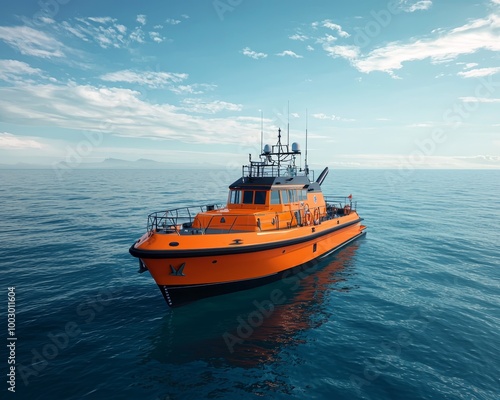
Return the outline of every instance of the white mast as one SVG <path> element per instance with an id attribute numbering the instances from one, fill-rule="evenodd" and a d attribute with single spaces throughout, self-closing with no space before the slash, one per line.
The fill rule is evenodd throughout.
<path id="1" fill-rule="evenodd" d="M 260 109 L 261 117 L 261 138 L 260 155 L 263 151 L 263 111 L 264 110 Z"/>
<path id="2" fill-rule="evenodd" d="M 307 176 L 309 174 L 308 161 L 307 163 L 308 149 L 308 111 L 306 107 L 306 130 L 305 149 L 305 172 Z"/>
<path id="3" fill-rule="evenodd" d="M 290 121 L 289 105 L 289 101 L 288 99 L 287 115 L 288 113 L 287 120 L 287 147 L 289 144 L 289 130 L 290 124 L 289 119 Z"/>

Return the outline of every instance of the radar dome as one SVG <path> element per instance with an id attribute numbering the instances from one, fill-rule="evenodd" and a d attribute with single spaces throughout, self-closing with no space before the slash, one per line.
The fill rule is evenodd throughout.
<path id="1" fill-rule="evenodd" d="M 297 142 L 293 142 L 292 145 L 292 152 L 296 153 L 300 153 L 300 146 Z"/>
<path id="2" fill-rule="evenodd" d="M 270 154 L 271 152 L 271 146 L 268 144 L 267 143 L 264 147 L 263 152 L 265 154 Z"/>

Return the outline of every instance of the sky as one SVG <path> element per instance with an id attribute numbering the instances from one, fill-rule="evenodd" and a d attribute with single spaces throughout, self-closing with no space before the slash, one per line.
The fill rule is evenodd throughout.
<path id="1" fill-rule="evenodd" d="M 282 129 L 282 143 L 298 142 L 304 151 L 307 131 L 309 165 L 342 168 L 500 168 L 500 0 L 392 0 L 388 1 L 318 0 L 204 0 L 120 2 L 116 0 L 26 0 L 3 3 L 0 18 L 0 164 L 30 163 L 53 166 L 60 162 L 74 167 L 111 158 L 126 160 L 148 159 L 180 165 L 190 163 L 231 167 L 243 165 L 251 152 L 256 160 L 262 143 L 276 143 L 278 128 Z"/>

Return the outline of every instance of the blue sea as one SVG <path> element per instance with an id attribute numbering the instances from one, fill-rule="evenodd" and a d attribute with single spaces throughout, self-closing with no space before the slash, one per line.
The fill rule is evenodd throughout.
<path id="1" fill-rule="evenodd" d="M 148 212 L 197 203 L 225 202 L 228 185 L 239 177 L 239 171 L 151 170 L 74 170 L 59 174 L 51 170 L 0 170 L 0 294 L 1 314 L 0 329 L 4 343 L 0 361 L 2 376 L 1 398 L 44 399 L 318 399 L 500 399 L 500 171 L 370 170 L 332 170 L 323 185 L 325 193 L 346 196 L 351 193 L 368 229 L 366 235 L 297 276 L 251 290 L 203 300 L 170 310 L 149 273 L 138 274 L 138 261 L 127 253 L 131 244 L 145 232 Z M 15 394 L 10 391 L 10 367 L 15 366 Z M 9 326 L 8 313 L 9 293 L 15 317 Z"/>

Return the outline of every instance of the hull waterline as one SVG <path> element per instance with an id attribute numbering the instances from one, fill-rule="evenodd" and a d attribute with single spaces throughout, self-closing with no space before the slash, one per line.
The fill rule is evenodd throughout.
<path id="1" fill-rule="evenodd" d="M 170 307 L 176 307 L 188 304 L 192 302 L 206 298 L 247 290 L 266 285 L 289 277 L 314 267 L 318 262 L 326 257 L 330 256 L 352 242 L 364 236 L 367 232 L 363 231 L 362 232 L 334 248 L 324 254 L 306 262 L 267 276 L 240 281 L 191 285 L 163 285 L 157 284 L 165 300 Z"/>
<path id="2" fill-rule="evenodd" d="M 246 245 L 238 245 L 192 251 L 174 250 L 140 250 L 133 246 L 129 249 L 131 254 L 139 258 L 142 271 L 148 270 L 156 282 L 169 306 L 178 306 L 192 301 L 211 296 L 245 290 L 279 280 L 284 274 L 288 274 L 296 268 L 332 253 L 364 234 L 366 229 L 361 223 L 362 219 L 353 214 L 350 220 L 341 225 L 331 224 L 300 228 L 286 233 L 294 237 L 274 242 Z M 245 243 L 248 238 L 240 234 L 240 243 Z M 309 231 L 308 236 L 300 231 Z"/>

